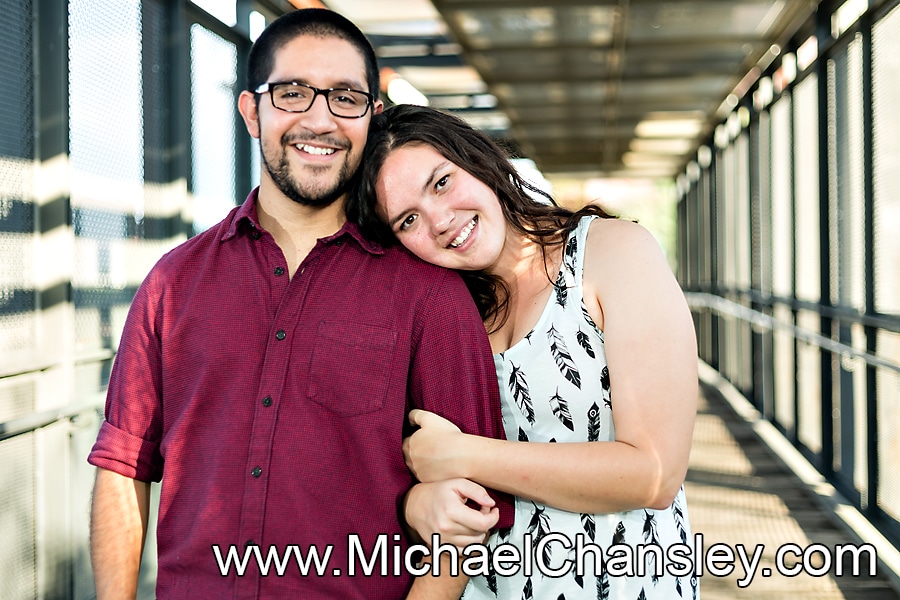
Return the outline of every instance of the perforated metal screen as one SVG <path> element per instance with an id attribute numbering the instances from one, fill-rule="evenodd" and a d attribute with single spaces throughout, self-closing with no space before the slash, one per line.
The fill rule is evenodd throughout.
<path id="1" fill-rule="evenodd" d="M 9 15 L 0 20 L 0 38 L 6 41 L 0 45 L 0 110 L 0 255 L 4 256 L 0 264 L 0 357 L 33 347 L 34 341 L 34 313 L 36 300 L 33 276 L 34 272 L 32 243 L 35 224 L 35 207 L 33 201 L 34 112 L 33 87 L 31 1 L 0 0 L 0 10 Z"/>

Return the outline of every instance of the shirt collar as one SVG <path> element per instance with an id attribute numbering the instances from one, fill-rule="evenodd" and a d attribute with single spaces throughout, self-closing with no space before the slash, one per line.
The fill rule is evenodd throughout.
<path id="1" fill-rule="evenodd" d="M 225 229 L 220 241 L 224 242 L 235 237 L 244 226 L 248 231 L 263 230 L 259 224 L 256 203 L 259 189 L 258 187 L 251 191 L 243 203 L 233 215 L 231 222 Z M 332 243 L 341 238 L 348 236 L 354 239 L 365 251 L 375 255 L 384 254 L 385 250 L 381 245 L 365 237 L 357 225 L 348 221 L 335 234 L 320 239 L 325 243 Z"/>

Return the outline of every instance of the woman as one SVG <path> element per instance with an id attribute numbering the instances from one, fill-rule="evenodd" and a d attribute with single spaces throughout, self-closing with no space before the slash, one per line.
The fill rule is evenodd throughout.
<path id="1" fill-rule="evenodd" d="M 422 259 L 461 272 L 481 310 L 494 352 L 508 441 L 464 435 L 455 426 L 431 413 L 414 410 L 409 419 L 420 428 L 404 444 L 408 464 L 422 483 L 407 500 L 406 517 L 425 540 L 435 531 L 460 544 L 482 536 L 490 505 L 482 487 L 466 487 L 467 481 L 516 495 L 516 521 L 511 530 L 493 532 L 487 546 L 511 542 L 525 552 L 551 533 L 561 533 L 530 558 L 555 570 L 554 577 L 538 571 L 481 575 L 470 580 L 465 598 L 696 598 L 697 582 L 684 567 L 692 541 L 682 486 L 687 467 L 698 393 L 696 351 L 692 321 L 683 296 L 655 240 L 632 221 L 613 219 L 595 205 L 573 212 L 531 196 L 542 193 L 523 180 L 494 142 L 456 117 L 428 108 L 397 105 L 374 119 L 368 140 L 357 217 L 368 231 L 386 241 L 393 236 Z M 576 539 L 602 547 L 604 559 L 594 562 L 590 554 L 583 574 L 576 567 Z M 634 550 L 631 569 L 606 551 L 614 543 L 622 553 Z M 684 543 L 682 564 L 656 551 Z M 469 497 L 484 504 L 481 512 L 464 507 Z"/>

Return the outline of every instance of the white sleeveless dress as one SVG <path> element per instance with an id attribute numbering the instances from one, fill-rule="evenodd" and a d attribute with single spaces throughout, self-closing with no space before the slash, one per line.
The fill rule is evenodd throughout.
<path id="1" fill-rule="evenodd" d="M 601 547 L 603 559 L 612 544 L 626 544 L 636 557 L 639 546 L 659 546 L 663 553 L 663 565 L 671 564 L 664 554 L 670 546 L 684 544 L 678 552 L 693 564 L 693 542 L 683 489 L 666 510 L 641 509 L 609 514 L 580 514 L 557 509 L 523 498 L 517 498 L 514 527 L 494 532 L 487 543 L 492 552 L 500 545 L 514 544 L 523 558 L 512 575 L 502 565 L 503 575 L 494 571 L 471 578 L 463 597 L 467 600 L 520 599 L 555 600 L 568 599 L 662 600 L 698 599 L 698 584 L 692 569 L 672 561 L 672 570 L 689 572 L 676 576 L 665 570 L 657 577 L 655 549 L 636 559 L 593 560 L 598 553 L 581 552 L 584 569 L 577 569 L 576 541 Z M 610 392 L 610 377 L 605 356 L 603 336 L 584 306 L 582 281 L 585 241 L 592 217 L 585 217 L 569 236 L 555 288 L 537 324 L 527 336 L 505 352 L 494 356 L 500 388 L 506 438 L 526 442 L 559 442 L 610 441 L 615 439 Z M 527 549 L 526 536 L 531 539 L 529 558 Z M 538 569 L 539 561 L 550 569 Z M 625 550 L 615 555 L 626 557 Z M 608 565 L 615 574 L 606 573 Z"/>

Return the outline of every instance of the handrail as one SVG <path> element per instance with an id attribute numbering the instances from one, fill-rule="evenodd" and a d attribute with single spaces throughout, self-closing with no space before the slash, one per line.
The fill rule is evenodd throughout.
<path id="1" fill-rule="evenodd" d="M 860 359 L 873 366 L 884 368 L 900 373 L 900 365 L 886 360 L 880 357 L 836 341 L 816 333 L 801 328 L 791 323 L 786 323 L 761 312 L 741 305 L 714 294 L 698 292 L 684 292 L 690 308 L 707 308 L 722 314 L 730 315 L 768 329 L 780 329 L 790 331 L 795 338 L 842 355 L 847 355 Z"/>
<path id="2" fill-rule="evenodd" d="M 22 434 L 28 433 L 66 419 L 91 411 L 99 410 L 103 406 L 103 402 L 96 400 L 55 408 L 22 416 L 0 424 L 0 442 Z"/>
<path id="3" fill-rule="evenodd" d="M 76 356 L 71 362 L 63 361 L 59 361 L 45 362 L 31 365 L 26 368 L 20 367 L 16 367 L 10 368 L 6 365 L 0 368 L 0 379 L 8 379 L 25 375 L 44 372 L 56 367 L 70 364 L 77 365 L 99 362 L 111 359 L 115 357 L 115 351 L 110 349 L 104 349 Z"/>

